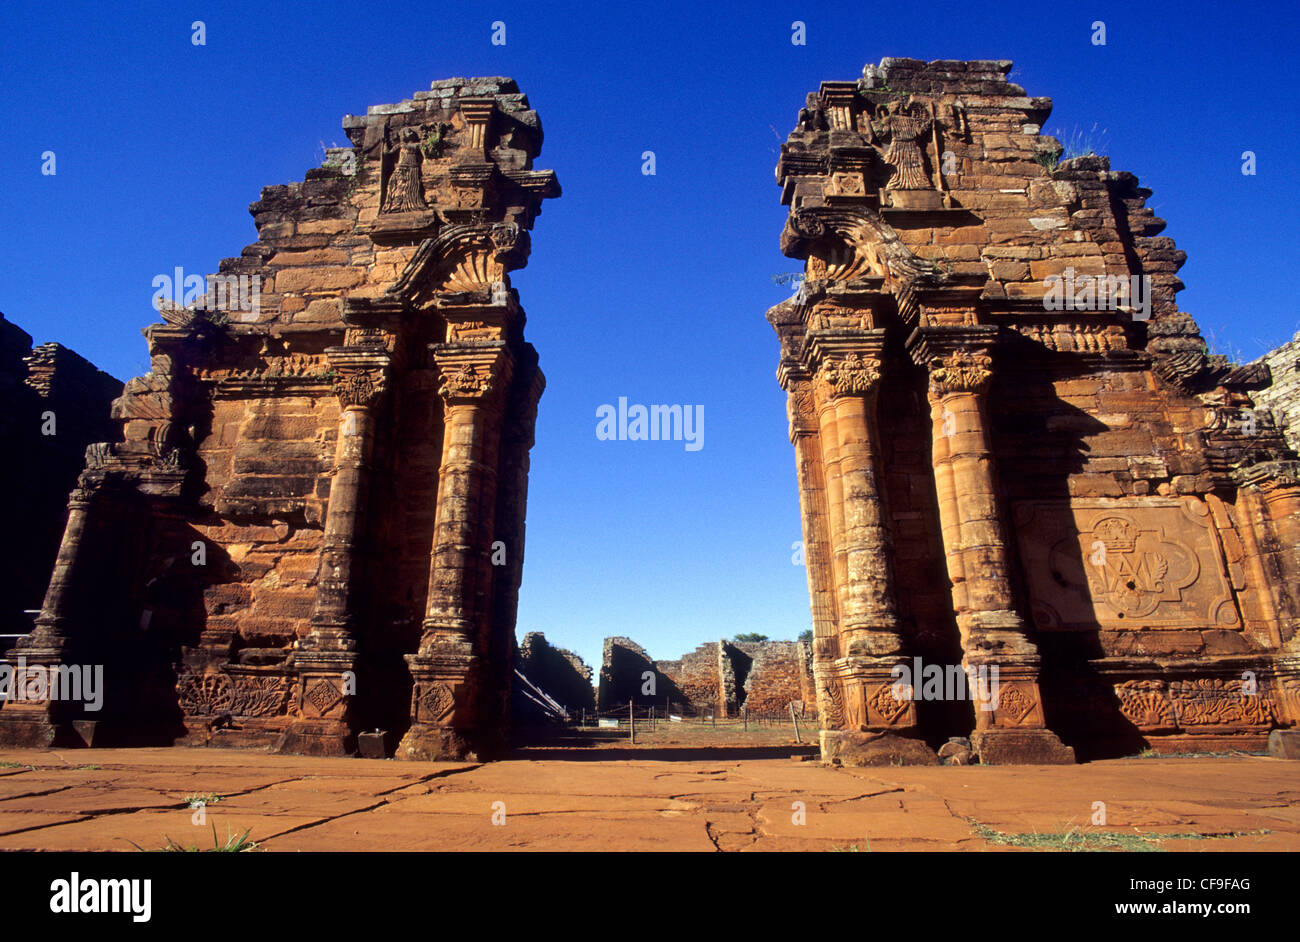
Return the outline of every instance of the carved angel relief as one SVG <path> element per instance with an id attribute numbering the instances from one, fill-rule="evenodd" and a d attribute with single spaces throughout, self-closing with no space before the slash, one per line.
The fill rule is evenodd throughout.
<path id="1" fill-rule="evenodd" d="M 886 190 L 916 190 L 931 189 L 933 185 L 925 169 L 922 147 L 918 140 L 933 127 L 933 117 L 924 105 L 915 104 L 895 110 L 888 110 L 875 124 L 875 129 L 880 135 L 889 139 L 889 144 L 884 156 L 887 164 L 892 168 L 891 175 L 885 185 Z"/>
<path id="2" fill-rule="evenodd" d="M 397 213 L 423 211 L 427 209 L 423 193 L 423 183 L 421 177 L 422 154 L 419 136 L 415 129 L 407 127 L 402 130 L 400 143 L 390 149 L 390 153 L 396 152 L 396 163 L 388 178 L 380 213 Z"/>

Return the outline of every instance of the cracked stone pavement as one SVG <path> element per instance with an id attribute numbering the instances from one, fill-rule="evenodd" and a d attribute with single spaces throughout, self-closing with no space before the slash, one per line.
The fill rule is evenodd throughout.
<path id="1" fill-rule="evenodd" d="M 380 850 L 600 850 L 699 851 L 792 850 L 999 850 L 994 834 L 1058 834 L 1074 829 L 1150 837 L 1166 850 L 1300 851 L 1300 783 L 1295 762 L 1260 757 L 1111 760 L 1070 767 L 902 767 L 845 770 L 781 759 L 563 761 L 518 759 L 482 764 L 307 758 L 221 750 L 160 749 L 48 751 L 10 750 L 0 753 L 0 850 L 125 850 L 162 848 L 168 838 L 187 846 L 211 847 L 213 824 L 220 839 L 245 832 L 265 851 Z M 201 826 L 194 824 L 189 799 L 216 795 Z M 1097 801 L 1105 802 L 1106 826 L 1091 825 Z M 504 824 L 493 824 L 493 813 L 504 811 Z"/>

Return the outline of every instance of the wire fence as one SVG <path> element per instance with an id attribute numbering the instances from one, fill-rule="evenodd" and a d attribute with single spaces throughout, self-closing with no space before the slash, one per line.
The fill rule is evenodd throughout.
<path id="1" fill-rule="evenodd" d="M 791 703 L 785 711 L 752 711 L 745 707 L 737 711 L 702 708 L 690 704 L 669 702 L 663 705 L 630 704 L 599 710 L 569 710 L 571 724 L 581 729 L 615 729 L 633 733 L 680 726 L 700 728 L 721 728 L 734 732 L 786 729 L 799 738 L 816 729 L 816 719 L 805 714 L 801 704 Z"/>

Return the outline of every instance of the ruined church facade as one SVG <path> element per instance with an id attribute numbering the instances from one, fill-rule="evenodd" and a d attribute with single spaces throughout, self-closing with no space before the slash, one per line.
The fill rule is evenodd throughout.
<path id="1" fill-rule="evenodd" d="M 399 758 L 490 756 L 507 731 L 515 613 L 523 560 L 529 450 L 544 380 L 509 273 L 525 265 L 542 200 L 560 195 L 554 172 L 532 168 L 543 142 L 539 117 L 510 78 L 442 80 L 410 99 L 343 120 L 351 147 L 328 149 L 326 162 L 299 183 L 265 188 L 250 208 L 259 238 L 207 279 L 207 294 L 157 301 L 161 322 L 145 329 L 152 369 L 130 383 L 112 408 L 124 440 L 92 446 L 69 506 L 68 523 L 36 630 L 8 654 L 28 665 L 103 664 L 104 708 L 91 714 L 80 703 L 29 696 L 0 709 L 0 742 L 8 744 L 210 742 L 313 754 L 348 754 L 360 729 L 392 733 Z"/>
<path id="2" fill-rule="evenodd" d="M 1266 365 L 1237 366 L 1209 353 L 1194 322 L 1175 302 L 1183 256 L 1145 203 L 1151 192 L 1095 155 L 1061 160 L 1060 144 L 1040 132 L 1052 105 L 1007 81 L 1010 62 L 885 60 L 857 81 L 824 82 L 807 102 L 778 159 L 777 178 L 789 215 L 780 239 L 783 253 L 806 264 L 799 292 L 766 315 L 781 341 L 778 380 L 786 392 L 797 472 L 814 633 L 813 664 L 825 759 L 920 761 L 947 736 L 970 736 L 983 762 L 1058 762 L 1154 749 L 1173 752 L 1262 747 L 1269 732 L 1300 721 L 1300 464 L 1277 428 L 1249 398 L 1272 383 Z M 997 677 L 997 698 L 923 696 L 919 676 L 904 688 L 895 668 L 920 664 Z"/>

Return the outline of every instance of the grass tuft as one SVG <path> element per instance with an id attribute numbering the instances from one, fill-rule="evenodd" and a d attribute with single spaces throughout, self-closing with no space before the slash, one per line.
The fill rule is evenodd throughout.
<path id="1" fill-rule="evenodd" d="M 247 839 L 252 828 L 247 829 L 243 834 L 237 836 L 228 830 L 228 839 L 223 845 L 217 836 L 214 822 L 212 829 L 214 845 L 210 848 L 201 848 L 197 846 L 187 847 L 176 842 L 168 836 L 164 835 L 167 843 L 164 847 L 158 848 L 156 852 L 230 852 L 234 853 L 252 851 L 258 847 L 258 843 Z M 130 843 L 143 853 L 146 849 L 132 841 Z"/>

